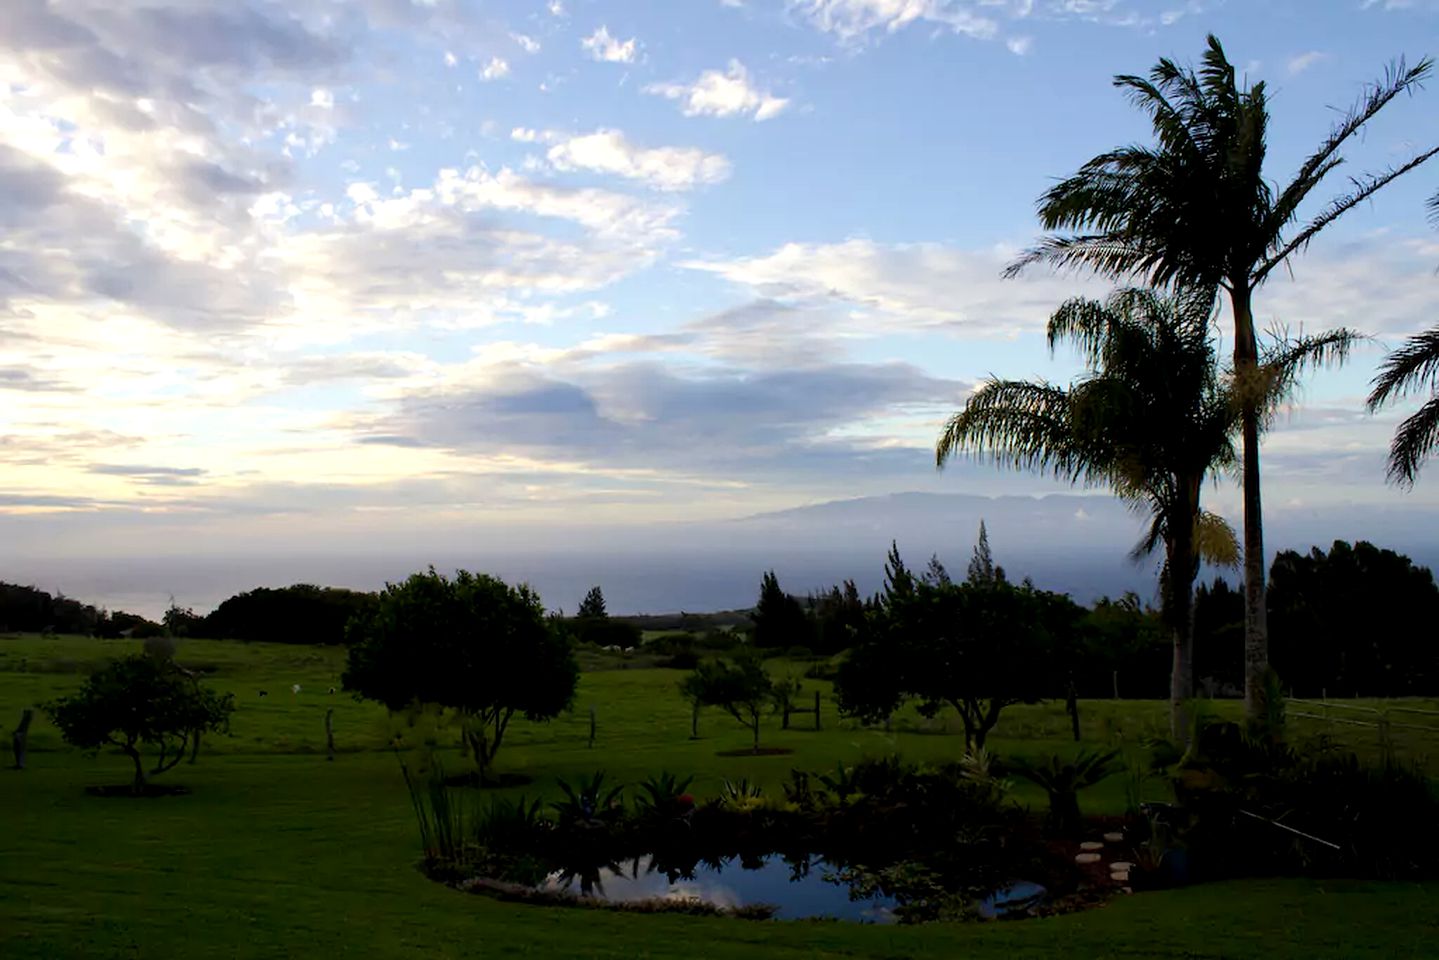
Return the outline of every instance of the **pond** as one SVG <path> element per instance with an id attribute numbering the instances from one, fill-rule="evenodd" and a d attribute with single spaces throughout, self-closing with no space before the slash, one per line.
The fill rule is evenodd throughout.
<path id="1" fill-rule="evenodd" d="M 654 899 L 698 899 L 724 909 L 765 903 L 778 907 L 777 919 L 827 918 L 870 923 L 893 923 L 894 900 L 887 898 L 851 900 L 847 884 L 824 879 L 829 867 L 821 860 L 810 860 L 809 870 L 799 870 L 776 855 L 742 867 L 737 859 L 730 859 L 717 866 L 697 864 L 689 875 L 673 879 L 647 855 L 619 864 L 613 864 L 582 876 L 572 873 L 552 873 L 545 883 L 546 889 L 615 901 L 630 901 Z"/>
<path id="2" fill-rule="evenodd" d="M 780 919 L 824 918 L 866 923 L 895 923 L 895 899 L 887 897 L 852 898 L 848 884 L 827 877 L 831 872 L 827 864 L 818 857 L 797 865 L 776 855 L 742 863 L 735 857 L 714 865 L 696 864 L 688 874 L 681 875 L 662 869 L 649 855 L 581 873 L 559 872 L 551 874 L 543 885 L 545 889 L 619 902 L 659 899 L 696 899 L 724 909 L 766 904 L 778 907 L 775 916 Z M 1017 882 L 991 894 L 978 904 L 979 915 L 989 918 L 1022 911 L 1045 900 L 1048 892 L 1036 883 Z"/>

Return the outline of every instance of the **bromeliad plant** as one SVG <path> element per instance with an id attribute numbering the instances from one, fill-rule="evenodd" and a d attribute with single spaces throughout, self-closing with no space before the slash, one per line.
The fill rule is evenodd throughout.
<path id="1" fill-rule="evenodd" d="M 681 816 L 693 809 L 694 799 L 687 791 L 693 780 L 692 776 L 680 778 L 666 770 L 641 782 L 634 801 L 636 813 L 643 819 L 664 820 Z"/>
<path id="2" fill-rule="evenodd" d="M 1083 751 L 1070 762 L 1054 755 L 1041 763 L 1034 763 L 1022 757 L 1011 758 L 1010 767 L 1015 774 L 1036 784 L 1046 791 L 1049 801 L 1048 827 L 1057 834 L 1066 837 L 1077 837 L 1083 824 L 1078 799 L 1079 791 L 1102 781 L 1118 771 L 1113 762 L 1119 755 L 1119 751 L 1110 751 L 1104 754 Z"/>
<path id="3" fill-rule="evenodd" d="M 597 771 L 586 780 L 582 780 L 573 786 L 561 778 L 558 782 L 559 789 L 565 794 L 565 799 L 550 804 L 558 816 L 561 826 L 597 826 L 612 822 L 624 816 L 623 796 L 624 784 L 605 789 L 605 771 Z"/>

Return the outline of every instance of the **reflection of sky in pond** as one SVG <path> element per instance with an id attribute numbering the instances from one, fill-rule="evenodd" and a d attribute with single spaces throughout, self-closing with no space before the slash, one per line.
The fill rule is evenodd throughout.
<path id="1" fill-rule="evenodd" d="M 661 870 L 652 870 L 649 855 L 620 863 L 622 873 L 606 868 L 598 871 L 598 884 L 590 894 L 617 902 L 659 898 L 703 900 L 723 908 L 764 903 L 780 907 L 777 916 L 783 920 L 822 917 L 874 923 L 892 922 L 893 901 L 885 897 L 851 902 L 848 886 L 823 880 L 826 864 L 814 860 L 807 875 L 794 881 L 792 867 L 777 856 L 766 859 L 758 869 L 742 869 L 736 861 L 728 861 L 720 871 L 702 864 L 695 866 L 693 878 L 681 878 L 672 883 Z M 545 884 L 548 889 L 582 894 L 579 877 L 552 874 Z"/>

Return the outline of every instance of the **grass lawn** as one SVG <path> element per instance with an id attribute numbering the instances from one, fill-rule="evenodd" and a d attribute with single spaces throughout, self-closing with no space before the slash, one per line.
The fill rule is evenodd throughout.
<path id="1" fill-rule="evenodd" d="M 1087 913 L 1015 923 L 888 928 L 814 922 L 763 923 L 668 916 L 637 916 L 502 904 L 439 887 L 415 871 L 416 839 L 407 797 L 387 741 L 397 725 L 412 745 L 433 738 L 449 758 L 450 734 L 422 721 L 412 728 L 329 688 L 338 684 L 342 650 L 193 641 L 182 647 L 181 661 L 213 670 L 211 683 L 238 694 L 232 736 L 211 738 L 197 766 L 183 765 L 160 779 L 189 785 L 192 795 L 151 800 L 102 800 L 84 795 L 85 785 L 126 781 L 128 762 L 117 754 L 91 759 L 63 746 L 48 721 L 36 717 L 29 771 L 0 770 L 0 957 L 414 956 L 665 957 L 813 956 L 876 957 L 1433 957 L 1439 936 L 1439 885 L 1253 881 L 1126 897 Z M 777 719 L 763 730 L 765 742 L 794 749 L 793 756 L 720 758 L 716 751 L 746 746 L 748 731 L 715 711 L 703 715 L 700 741 L 689 741 L 689 711 L 674 689 L 680 673 L 657 670 L 613 670 L 586 673 L 574 714 L 546 726 L 520 723 L 498 759 L 501 770 L 534 776 L 529 792 L 551 792 L 555 776 L 573 777 L 601 767 L 625 781 L 663 770 L 697 774 L 696 793 L 711 794 L 726 775 L 774 784 L 792 768 L 825 769 L 840 761 L 897 750 L 909 759 L 955 757 L 963 742 L 906 718 L 891 733 L 848 726 L 827 715 L 825 731 L 779 731 Z M 135 646 L 118 642 L 30 638 L 0 639 L 0 736 L 6 741 L 21 708 L 72 688 L 97 661 Z M 1063 711 L 1042 704 L 1008 713 L 993 747 L 1000 753 L 1072 750 Z M 1085 703 L 1084 734 L 1091 747 L 1160 730 L 1162 703 Z M 1086 809 L 1099 813 L 1123 807 L 1122 777 L 1085 794 Z M 334 764 L 324 761 L 323 713 L 333 707 L 341 755 Z M 600 719 L 596 747 L 586 748 L 590 704 Z"/>

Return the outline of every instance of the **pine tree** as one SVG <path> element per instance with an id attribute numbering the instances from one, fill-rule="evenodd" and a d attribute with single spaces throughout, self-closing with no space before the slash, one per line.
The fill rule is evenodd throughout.
<path id="1" fill-rule="evenodd" d="M 977 542 L 974 548 L 973 555 L 967 570 L 967 582 L 976 585 L 994 584 L 997 580 L 996 572 L 991 553 L 985 523 L 981 520 Z"/>
<path id="2" fill-rule="evenodd" d="M 602 620 L 608 618 L 604 596 L 600 586 L 596 585 L 590 589 L 581 602 L 577 614 L 578 618 L 584 620 Z"/>
<path id="3" fill-rule="evenodd" d="M 907 599 L 915 593 L 915 578 L 905 565 L 897 549 L 897 542 L 893 541 L 886 560 L 885 571 L 884 601 L 887 606 L 897 600 Z"/>

